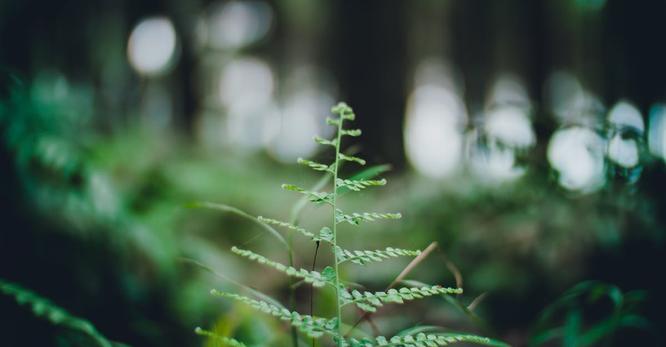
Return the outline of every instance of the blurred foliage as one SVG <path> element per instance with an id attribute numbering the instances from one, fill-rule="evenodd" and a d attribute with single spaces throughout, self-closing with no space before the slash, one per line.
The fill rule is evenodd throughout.
<path id="1" fill-rule="evenodd" d="M 614 336 L 618 335 L 625 329 L 637 329 L 641 330 L 652 329 L 651 325 L 640 311 L 640 306 L 644 306 L 647 294 L 643 291 L 636 291 L 624 292 L 616 286 L 594 281 L 580 283 L 569 290 L 560 298 L 545 308 L 538 319 L 530 341 L 530 346 L 546 345 L 551 341 L 561 341 L 558 345 L 569 347 L 598 346 L 619 346 L 631 343 L 631 339 L 625 337 L 615 342 Z M 656 340 L 652 342 L 656 345 L 660 341 Z"/>
<path id="2" fill-rule="evenodd" d="M 12 297 L 18 305 L 29 307 L 34 315 L 39 318 L 48 320 L 52 324 L 66 328 L 78 333 L 86 336 L 88 339 L 82 339 L 81 336 L 71 338 L 65 334 L 58 337 L 61 339 L 57 346 L 94 346 L 103 347 L 124 346 L 121 344 L 110 341 L 101 334 L 90 322 L 72 315 L 68 312 L 47 299 L 42 297 L 35 293 L 16 284 L 7 282 L 0 279 L 0 293 Z"/>
<path id="3" fill-rule="evenodd" d="M 190 328 L 204 321 L 216 322 L 214 328 L 259 346 L 270 330 L 277 346 L 288 340 L 287 333 L 273 335 L 277 327 L 229 304 L 221 312 L 205 294 L 210 287 L 226 288 L 231 283 L 180 261 L 184 258 L 194 259 L 239 282 L 250 278 L 256 269 L 230 258 L 224 250 L 231 244 L 249 244 L 274 256 L 276 251 L 259 227 L 235 216 L 182 209 L 187 202 L 198 200 L 222 201 L 269 216 L 289 216 L 295 199 L 280 194 L 279 184 L 290 176 L 314 186 L 316 177 L 273 162 L 262 155 L 239 155 L 230 150 L 205 148 L 168 131 L 152 129 L 139 121 L 108 128 L 93 118 L 94 105 L 89 86 L 73 84 L 57 73 L 44 73 L 29 82 L 12 81 L 0 103 L 0 128 L 3 146 L 11 161 L 8 176 L 17 179 L 12 202 L 23 217 L 8 216 L 21 223 L 4 227 L 2 276 L 42 292 L 73 312 L 80 312 L 113 338 L 135 345 L 194 345 L 198 340 Z M 547 170 L 536 166 L 530 174 L 512 184 L 492 188 L 463 177 L 455 184 L 438 183 L 404 174 L 392 174 L 395 184 L 378 195 L 376 210 L 404 210 L 406 223 L 399 228 L 382 226 L 343 236 L 343 241 L 361 249 L 374 249 L 381 243 L 399 242 L 406 248 L 422 248 L 434 237 L 442 248 L 413 271 L 415 275 L 431 283 L 454 283 L 456 277 L 442 266 L 444 258 L 455 262 L 465 279 L 466 295 L 453 305 L 433 304 L 435 313 L 423 320 L 442 322 L 455 329 L 495 330 L 501 335 L 509 329 L 521 329 L 518 344 L 527 341 L 527 330 L 540 308 L 559 292 L 590 273 L 586 260 L 599 249 L 615 252 L 629 237 L 661 242 L 663 236 L 653 200 L 641 190 L 612 184 L 596 194 L 574 195 L 557 188 Z M 365 274 L 350 268 L 344 274 L 353 283 L 362 278 L 370 289 L 393 278 L 395 266 L 373 266 Z M 258 279 L 256 286 L 285 298 L 283 279 L 267 275 Z M 404 326 L 405 310 L 388 310 L 378 322 L 392 329 Z M 362 193 L 349 196 L 349 209 L 364 210 L 371 198 Z M 310 264 L 313 246 L 297 241 L 301 254 L 295 257 L 296 264 Z M 462 312 L 484 291 L 489 295 L 473 312 L 481 321 Z M 328 218 L 318 208 L 307 210 L 314 218 L 303 225 L 308 227 Z M 507 303 L 526 307 L 508 319 L 505 315 Z M 424 307 L 416 305 L 413 312 L 420 312 Z M 52 342 L 63 337 L 54 333 Z M 108 298 L 100 302 L 100 292 Z"/>

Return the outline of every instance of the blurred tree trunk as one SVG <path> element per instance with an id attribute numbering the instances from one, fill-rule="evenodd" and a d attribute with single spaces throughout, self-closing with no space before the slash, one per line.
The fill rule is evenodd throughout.
<path id="1" fill-rule="evenodd" d="M 351 105 L 359 116 L 356 125 L 364 130 L 363 152 L 377 154 L 378 158 L 366 158 L 373 162 L 388 162 L 399 167 L 404 164 L 404 156 L 402 127 L 405 108 L 406 90 L 406 31 L 405 26 L 407 2 L 374 0 L 370 1 L 360 1 L 349 0 L 336 2 L 332 18 L 338 18 L 338 22 L 333 24 L 334 36 L 331 41 L 332 64 L 343 94 L 341 97 Z"/>

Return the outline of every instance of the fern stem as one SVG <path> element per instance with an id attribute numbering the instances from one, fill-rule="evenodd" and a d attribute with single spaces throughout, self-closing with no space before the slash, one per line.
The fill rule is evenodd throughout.
<path id="1" fill-rule="evenodd" d="M 333 182 L 333 191 L 332 204 L 333 214 L 332 222 L 333 244 L 331 249 L 334 255 L 335 271 L 335 283 L 336 305 L 337 321 L 338 325 L 337 330 L 337 343 L 338 347 L 342 347 L 343 342 L 342 327 L 342 315 L 341 313 L 342 307 L 340 291 L 340 287 L 339 264 L 340 260 L 336 251 L 337 247 L 337 221 L 336 217 L 337 209 L 337 187 L 338 171 L 340 160 L 339 158 L 342 133 L 342 126 L 344 119 L 341 115 L 338 122 L 337 139 L 335 142 L 335 164 Z"/>
<path id="2" fill-rule="evenodd" d="M 314 314 L 314 287 L 310 286 L 309 311 L 309 313 L 312 317 Z M 313 256 L 313 260 L 312 264 L 311 271 L 315 271 L 316 263 L 319 249 L 320 245 L 320 241 L 317 241 L 315 251 Z M 312 347 L 316 347 L 316 339 L 312 338 Z"/>

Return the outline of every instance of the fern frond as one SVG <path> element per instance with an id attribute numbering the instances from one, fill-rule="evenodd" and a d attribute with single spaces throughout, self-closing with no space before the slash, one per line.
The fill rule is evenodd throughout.
<path id="1" fill-rule="evenodd" d="M 332 204 L 332 194 L 325 192 L 315 192 L 304 189 L 295 185 L 289 184 L 282 184 L 282 189 L 299 193 L 303 194 L 307 196 L 311 202 L 318 204 L 323 203 Z"/>
<path id="2" fill-rule="evenodd" d="M 349 156 L 342 153 L 338 153 L 338 157 L 341 161 L 342 160 L 350 162 L 355 162 L 361 165 L 365 165 L 366 163 L 367 162 L 363 159 L 358 157 L 353 156 Z"/>
<path id="3" fill-rule="evenodd" d="M 346 222 L 350 224 L 357 225 L 361 222 L 371 222 L 380 219 L 399 219 L 403 216 L 399 213 L 386 213 L 368 212 L 360 213 L 344 214 L 339 208 L 336 212 L 336 223 L 341 223 Z"/>
<path id="4" fill-rule="evenodd" d="M 400 249 L 388 247 L 384 250 L 358 250 L 352 251 L 343 249 L 339 247 L 336 247 L 336 251 L 338 255 L 338 263 L 342 263 L 348 261 L 361 265 L 372 262 L 380 262 L 391 257 L 408 256 L 417 256 L 421 254 L 421 250 L 412 250 Z"/>
<path id="5" fill-rule="evenodd" d="M 195 332 L 197 335 L 204 336 L 208 337 L 217 341 L 223 345 L 221 346 L 240 347 L 246 347 L 246 345 L 241 342 L 236 340 L 232 338 L 222 336 L 215 333 L 211 331 L 205 330 L 199 327 L 195 327 Z"/>
<path id="6" fill-rule="evenodd" d="M 359 191 L 368 187 L 373 186 L 383 186 L 387 183 L 386 179 L 374 180 L 359 180 L 341 179 L 339 178 L 336 182 L 337 188 L 343 187 L 355 191 Z"/>
<path id="7" fill-rule="evenodd" d="M 89 321 L 72 315 L 62 307 L 58 306 L 49 300 L 39 295 L 32 291 L 14 283 L 4 281 L 0 278 L 0 293 L 14 298 L 17 304 L 29 307 L 35 316 L 47 320 L 52 324 L 77 331 L 88 336 L 95 341 L 98 346 L 105 347 L 110 347 L 121 344 L 112 342 L 103 336 Z"/>
<path id="8" fill-rule="evenodd" d="M 373 347 L 377 346 L 406 347 L 429 347 L 444 346 L 456 343 L 470 343 L 489 346 L 504 347 L 509 347 L 504 343 L 485 337 L 467 334 L 445 333 L 430 334 L 420 333 L 415 335 L 395 336 L 388 338 L 383 336 L 379 336 L 373 339 L 365 339 L 359 340 L 352 338 L 343 341 L 342 346 L 349 347 Z"/>
<path id="9" fill-rule="evenodd" d="M 257 218 L 260 222 L 279 226 L 284 227 L 291 230 L 297 231 L 307 237 L 314 239 L 316 238 L 315 234 L 312 233 L 301 227 L 296 226 L 290 223 L 281 221 L 274 219 L 258 216 Z"/>
<path id="10" fill-rule="evenodd" d="M 306 283 L 310 283 L 316 287 L 322 287 L 327 283 L 325 277 L 318 272 L 304 269 L 297 269 L 271 260 L 263 256 L 248 250 L 241 249 L 234 246 L 231 250 L 232 252 L 264 265 L 271 267 L 290 276 L 303 279 Z"/>
<path id="11" fill-rule="evenodd" d="M 298 158 L 296 163 L 307 166 L 316 171 L 326 171 L 331 172 L 331 165 L 328 165 L 309 160 L 301 158 Z"/>
<path id="12" fill-rule="evenodd" d="M 308 336 L 314 338 L 318 338 L 325 334 L 335 335 L 338 323 L 336 319 L 328 319 L 315 317 L 308 315 L 303 315 L 295 311 L 290 311 L 287 309 L 278 307 L 267 302 L 258 300 L 232 293 L 222 292 L 214 289 L 209 293 L 216 296 L 230 298 L 243 303 L 257 310 L 273 316 L 285 321 L 289 321 L 292 326 L 296 327 L 302 332 Z"/>
<path id="13" fill-rule="evenodd" d="M 405 301 L 409 301 L 435 295 L 448 294 L 462 294 L 463 290 L 460 288 L 450 288 L 434 285 L 435 286 L 415 287 L 404 287 L 397 289 L 390 289 L 386 292 L 361 292 L 355 289 L 351 293 L 346 291 L 342 291 L 343 305 L 354 304 L 359 308 L 368 312 L 375 312 L 377 308 L 382 306 L 386 303 L 394 303 L 401 304 Z"/>

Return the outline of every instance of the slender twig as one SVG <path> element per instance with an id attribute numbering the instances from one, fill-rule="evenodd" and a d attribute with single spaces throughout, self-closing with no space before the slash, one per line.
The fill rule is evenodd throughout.
<path id="1" fill-rule="evenodd" d="M 309 310 L 309 314 L 314 317 L 314 287 L 310 286 Z M 314 271 L 316 266 L 317 257 L 320 245 L 320 241 L 316 241 L 316 245 L 315 250 L 313 257 L 313 263 L 312 261 L 311 271 Z M 314 337 L 312 340 L 312 346 L 315 347 L 316 343 L 316 339 Z"/>

